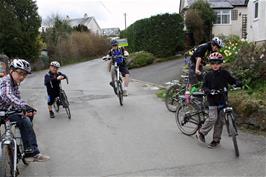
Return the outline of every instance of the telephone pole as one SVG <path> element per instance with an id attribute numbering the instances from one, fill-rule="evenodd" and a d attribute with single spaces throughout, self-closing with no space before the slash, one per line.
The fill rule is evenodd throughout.
<path id="1" fill-rule="evenodd" d="M 126 19 L 126 13 L 124 13 L 125 25 L 125 30 L 127 28 Z"/>

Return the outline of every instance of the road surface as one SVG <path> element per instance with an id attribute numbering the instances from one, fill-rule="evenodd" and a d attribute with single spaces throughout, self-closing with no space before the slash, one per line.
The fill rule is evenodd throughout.
<path id="1" fill-rule="evenodd" d="M 53 120 L 49 118 L 46 103 L 47 98 L 43 81 L 44 72 L 35 72 L 21 85 L 24 98 L 38 109 L 38 113 L 34 121 L 34 128 L 36 132 L 41 152 L 51 156 L 51 160 L 44 163 L 31 163 L 28 167 L 20 164 L 21 176 L 29 177 L 34 176 L 38 177 L 89 176 L 266 176 L 265 165 L 266 161 L 265 138 L 241 132 L 238 138 L 240 151 L 240 159 L 235 158 L 231 139 L 224 134 L 220 147 L 211 150 L 205 145 L 199 144 L 195 137 L 189 137 L 180 133 L 175 124 L 174 114 L 168 112 L 161 100 L 155 96 L 153 87 L 141 82 L 134 82 L 130 84 L 129 95 L 125 100 L 124 106 L 121 107 L 109 84 L 110 77 L 108 73 L 106 64 L 100 59 L 64 67 L 60 70 L 69 76 L 70 85 L 62 84 L 70 100 L 72 115 L 72 119 L 68 120 L 62 109 Z M 211 142 L 211 134 L 206 141 Z"/>

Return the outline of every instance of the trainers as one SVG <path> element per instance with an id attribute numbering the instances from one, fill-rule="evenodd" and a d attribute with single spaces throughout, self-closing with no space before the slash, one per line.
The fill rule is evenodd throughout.
<path id="1" fill-rule="evenodd" d="M 110 84 L 110 86 L 114 87 L 114 83 L 112 81 L 108 84 Z"/>
<path id="2" fill-rule="evenodd" d="M 53 111 L 48 112 L 50 113 L 50 118 L 54 118 L 55 116 Z"/>
<path id="3" fill-rule="evenodd" d="M 39 154 L 36 155 L 32 157 L 28 157 L 24 159 L 28 162 L 44 162 L 49 160 L 51 158 L 49 156 L 45 155 L 39 153 Z"/>
<path id="4" fill-rule="evenodd" d="M 212 141 L 208 146 L 208 148 L 216 148 L 218 144 L 219 146 L 220 142 L 218 141 Z"/>
<path id="5" fill-rule="evenodd" d="M 127 90 L 123 90 L 123 96 L 128 96 L 128 94 Z"/>
<path id="6" fill-rule="evenodd" d="M 196 136 L 199 141 L 205 143 L 205 137 L 201 132 L 197 131 L 197 135 Z"/>

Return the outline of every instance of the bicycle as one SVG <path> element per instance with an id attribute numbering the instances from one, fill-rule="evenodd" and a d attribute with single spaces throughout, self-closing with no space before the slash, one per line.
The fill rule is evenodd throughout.
<path id="1" fill-rule="evenodd" d="M 182 104 L 178 109 L 176 112 L 176 123 L 181 132 L 186 135 L 190 136 L 195 134 L 200 128 L 204 123 L 208 116 L 208 111 L 206 108 L 206 96 L 204 93 L 200 92 L 194 92 L 196 93 L 192 93 L 189 104 Z M 218 111 L 223 111 L 224 115 L 225 125 L 226 123 L 227 130 L 229 137 L 232 137 L 233 144 L 235 152 L 236 157 L 239 157 L 239 148 L 238 148 L 236 136 L 238 135 L 237 130 L 236 121 L 233 112 L 233 108 L 229 105 L 227 96 L 227 89 L 223 89 L 225 90 L 212 90 L 210 94 L 212 95 L 219 94 L 224 94 L 226 99 L 226 104 L 218 108 Z M 180 95 L 180 99 L 184 99 L 184 97 Z M 234 90 L 238 89 L 239 88 L 234 88 Z"/>
<path id="2" fill-rule="evenodd" d="M 113 84 L 112 86 L 113 86 L 115 94 L 118 96 L 119 102 L 122 107 L 123 105 L 123 99 L 124 95 L 123 90 L 123 78 L 121 73 L 119 69 L 118 62 L 117 64 L 116 59 L 121 58 L 121 57 L 124 58 L 124 56 L 120 55 L 116 56 L 112 56 L 112 57 L 107 56 L 103 57 L 103 60 L 111 60 L 111 58 L 114 62 L 114 68 L 115 72 Z"/>
<path id="3" fill-rule="evenodd" d="M 56 98 L 54 103 L 53 106 L 56 112 L 59 112 L 60 106 L 62 105 L 66 112 L 68 118 L 71 119 L 71 114 L 69 106 L 70 105 L 66 94 L 64 90 L 63 90 L 60 82 L 60 88 L 59 97 Z M 66 79 L 67 85 L 69 82 L 67 76 L 65 79 Z"/>
<path id="4" fill-rule="evenodd" d="M 188 90 L 188 86 L 189 76 L 183 75 L 181 75 L 181 81 L 177 80 L 173 80 L 170 84 L 170 87 L 167 89 L 165 99 L 165 104 L 167 108 L 170 112 L 176 112 L 177 109 L 180 103 L 180 96 L 184 95 L 187 90 Z M 194 84 L 191 89 L 191 91 L 192 93 L 200 89 L 197 88 L 200 88 L 202 83 L 200 81 L 198 84 Z"/>
<path id="5" fill-rule="evenodd" d="M 21 159 L 25 165 L 29 165 L 29 164 L 25 159 L 25 153 L 21 137 L 19 128 L 17 126 L 16 128 L 16 123 L 9 120 L 9 116 L 16 114 L 20 114 L 19 112 L 15 111 L 0 111 L 0 125 L 4 123 L 4 132 L 2 136 L 1 136 L 0 167 L 0 176 L 3 177 L 15 177 L 19 175 L 19 170 L 17 166 L 17 165 Z"/>

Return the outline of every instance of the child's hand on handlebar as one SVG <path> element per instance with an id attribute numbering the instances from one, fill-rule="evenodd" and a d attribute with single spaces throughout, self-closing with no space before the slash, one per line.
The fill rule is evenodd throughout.
<path id="1" fill-rule="evenodd" d="M 64 78 L 64 76 L 59 76 L 58 75 L 57 80 L 63 80 Z"/>

